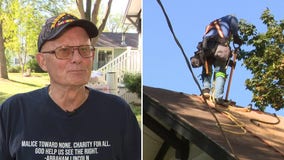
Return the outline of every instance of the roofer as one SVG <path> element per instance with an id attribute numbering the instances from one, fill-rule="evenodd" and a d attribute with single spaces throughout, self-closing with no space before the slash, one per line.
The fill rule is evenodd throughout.
<path id="1" fill-rule="evenodd" d="M 215 82 L 214 93 L 213 95 L 217 104 L 224 104 L 223 96 L 225 80 L 226 80 L 226 69 L 227 63 L 230 58 L 232 54 L 231 55 L 230 42 L 232 36 L 233 38 L 233 43 L 240 46 L 242 42 L 241 41 L 238 34 L 238 21 L 236 17 L 231 15 L 227 15 L 213 21 L 206 27 L 202 42 L 199 42 L 197 47 L 198 51 L 196 51 L 194 56 L 190 58 L 193 67 L 198 67 L 203 66 L 202 71 L 202 76 L 203 88 L 202 92 L 207 99 L 212 93 L 211 87 L 211 83 L 212 75 L 214 75 Z M 214 66 L 214 74 L 212 74 L 212 66 Z"/>

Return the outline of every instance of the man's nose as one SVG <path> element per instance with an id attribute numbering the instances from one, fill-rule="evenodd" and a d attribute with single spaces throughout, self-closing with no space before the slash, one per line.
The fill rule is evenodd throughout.
<path id="1" fill-rule="evenodd" d="M 73 64 L 75 62 L 81 62 L 83 57 L 80 55 L 78 48 L 74 48 L 72 54 L 72 60 Z"/>

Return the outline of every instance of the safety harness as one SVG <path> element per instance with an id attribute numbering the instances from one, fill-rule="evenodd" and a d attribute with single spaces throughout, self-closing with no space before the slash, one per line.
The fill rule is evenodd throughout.
<path id="1" fill-rule="evenodd" d="M 219 36 L 222 40 L 218 40 L 222 43 L 224 43 L 221 45 L 228 46 L 229 43 L 223 39 L 225 39 L 225 37 L 219 23 L 219 21 L 221 20 L 217 19 L 215 20 L 208 25 L 206 27 L 204 35 L 205 35 L 212 29 L 216 29 Z M 208 75 L 212 73 L 209 73 L 209 66 L 207 58 L 205 57 L 204 63 L 205 73 Z M 226 75 L 218 75 L 223 77 Z"/>
<path id="2" fill-rule="evenodd" d="M 207 26 L 205 30 L 205 31 L 204 35 L 208 33 L 210 30 L 215 28 L 217 30 L 218 34 L 220 37 L 220 38 L 224 40 L 225 37 L 219 23 L 220 21 L 221 20 L 217 19 L 215 20 L 208 25 Z M 222 44 L 227 46 L 228 44 L 229 43 L 225 41 L 221 42 L 223 41 L 220 42 L 225 44 Z"/>

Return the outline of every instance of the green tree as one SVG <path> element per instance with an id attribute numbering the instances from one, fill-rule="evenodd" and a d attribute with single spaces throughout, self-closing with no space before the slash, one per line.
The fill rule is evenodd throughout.
<path id="1" fill-rule="evenodd" d="M 138 97 L 141 97 L 141 75 L 140 73 L 134 74 L 136 73 L 127 73 L 125 74 L 124 75 L 123 81 L 124 83 L 126 88 L 131 92 L 136 93 Z"/>
<path id="2" fill-rule="evenodd" d="M 22 1 L 16 0 L 12 0 L 6 3 L 5 20 L 4 34 L 5 42 L 5 52 L 13 55 L 7 57 L 17 57 L 19 61 L 23 73 L 27 60 L 27 56 L 36 54 L 37 35 L 38 35 L 40 29 L 43 22 L 43 19 L 35 8 L 29 3 L 25 3 Z"/>
<path id="3" fill-rule="evenodd" d="M 32 6 L 36 11 L 37 12 L 41 15 L 45 17 L 43 20 L 50 17 L 51 16 L 60 14 L 60 13 L 69 11 L 73 4 L 74 4 L 73 0 L 37 0 L 21 0 L 24 5 L 28 4 Z"/>
<path id="4" fill-rule="evenodd" d="M 123 24 L 121 22 L 120 16 L 118 15 L 111 15 L 110 14 L 109 19 L 106 26 L 105 30 L 107 29 L 108 31 L 113 32 L 117 32 L 121 29 Z"/>
<path id="5" fill-rule="evenodd" d="M 0 78 L 8 79 L 8 77 L 6 61 L 5 48 L 4 43 L 5 39 L 4 41 L 3 29 L 4 17 L 5 19 L 4 14 L 4 13 L 2 9 L 3 8 L 4 8 L 3 4 L 3 0 L 0 0 Z"/>
<path id="6" fill-rule="evenodd" d="M 253 49 L 249 51 L 242 51 L 238 59 L 243 59 L 244 64 L 247 69 L 250 70 L 253 76 L 252 78 L 246 80 L 246 88 L 253 92 L 252 102 L 254 102 L 257 107 L 262 110 L 269 106 L 277 110 L 284 108 L 284 56 L 283 52 L 284 36 L 283 38 L 284 21 L 282 20 L 278 22 L 271 13 L 269 9 L 267 9 L 262 13 L 261 18 L 262 22 L 266 25 L 267 29 L 267 33 L 259 33 L 254 25 L 250 24 L 243 20 L 240 21 L 240 31 L 242 38 L 246 45 L 251 46 Z"/>
<path id="7" fill-rule="evenodd" d="M 36 56 L 30 56 L 31 58 L 27 63 L 26 67 L 30 69 L 31 69 L 31 71 L 38 73 L 42 73 L 46 72 L 42 70 L 40 66 L 39 66 L 35 57 Z"/>
<path id="8" fill-rule="evenodd" d="M 0 61 L 1 67 L 4 62 L 7 58 L 2 56 L 6 54 L 12 54 L 6 57 L 17 57 L 18 58 L 23 72 L 27 61 L 27 57 L 33 55 L 37 53 L 37 39 L 42 26 L 46 18 L 68 10 L 71 3 L 70 0 L 55 1 L 55 0 L 46 1 L 36 0 L 2 0 L 0 4 L 1 4 L 1 8 L 0 13 L 1 13 L 0 20 L 2 23 L 3 31 L 3 35 L 0 34 L 0 50 L 3 48 L 3 52 L 0 51 Z M 1 40 L 2 38 L 4 43 L 1 48 Z M 7 68 L 3 69 L 3 70 L 7 72 Z M 2 66 L 1 71 L 2 73 Z"/>
<path id="9" fill-rule="evenodd" d="M 85 9 L 84 8 L 83 0 L 76 0 L 76 2 L 81 18 L 89 20 L 93 22 L 98 28 L 98 29 L 100 35 L 104 29 L 106 25 L 107 20 L 110 14 L 112 2 L 114 0 L 108 0 L 107 6 L 105 9 L 102 5 L 102 0 L 95 0 L 92 6 L 92 0 L 86 0 Z M 100 9 L 103 10 L 105 10 L 105 13 L 101 13 L 103 14 L 103 18 L 99 18 L 99 13 Z M 93 39 L 92 43 L 95 44 L 99 36 L 97 36 L 97 37 Z M 94 10 L 91 10 L 92 9 Z"/>
<path id="10" fill-rule="evenodd" d="M 8 79 L 7 67 L 6 62 L 5 50 L 4 45 L 3 30 L 3 22 L 0 18 L 0 78 Z"/>
<path id="11" fill-rule="evenodd" d="M 117 14 L 113 15 L 110 15 L 107 23 L 106 26 L 105 30 L 112 32 L 122 32 L 124 33 L 131 29 L 133 30 L 135 29 L 134 25 L 126 24 L 122 23 L 121 20 L 121 15 Z"/>

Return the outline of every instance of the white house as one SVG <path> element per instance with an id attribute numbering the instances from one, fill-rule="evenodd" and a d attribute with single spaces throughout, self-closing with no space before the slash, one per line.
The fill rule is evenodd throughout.
<path id="1" fill-rule="evenodd" d="M 125 92 L 127 92 L 123 87 L 123 75 L 126 73 L 141 73 L 142 68 L 141 41 L 141 0 L 129 0 L 124 16 L 122 24 L 123 23 L 126 25 L 132 25 L 136 27 L 137 33 L 110 33 L 106 32 L 99 35 L 98 41 L 95 45 L 96 51 L 95 50 L 94 71 L 94 75 L 102 75 L 94 81 L 89 82 L 98 89 L 104 90 L 104 91 L 119 95 L 123 97 Z"/>

